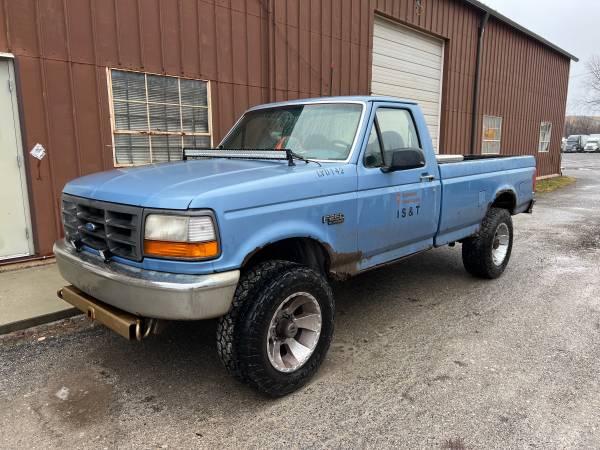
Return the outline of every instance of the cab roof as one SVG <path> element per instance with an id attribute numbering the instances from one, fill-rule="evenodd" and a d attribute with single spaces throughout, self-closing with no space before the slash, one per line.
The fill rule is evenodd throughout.
<path id="1" fill-rule="evenodd" d="M 329 103 L 362 103 L 364 104 L 370 102 L 392 102 L 413 105 L 417 105 L 416 101 L 387 96 L 334 96 L 332 97 L 318 97 L 293 100 L 257 105 L 248 109 L 249 111 L 267 108 L 280 107 L 293 105 L 306 104 Z"/>

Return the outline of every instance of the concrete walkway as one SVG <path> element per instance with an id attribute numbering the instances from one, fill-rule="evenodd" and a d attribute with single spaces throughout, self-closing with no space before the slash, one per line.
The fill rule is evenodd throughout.
<path id="1" fill-rule="evenodd" d="M 0 272 L 0 334 L 8 333 L 17 330 L 22 329 L 74 315 L 77 311 L 65 302 L 57 298 L 56 293 L 58 288 L 66 284 L 59 273 L 55 263 L 12 270 L 10 269 Z"/>

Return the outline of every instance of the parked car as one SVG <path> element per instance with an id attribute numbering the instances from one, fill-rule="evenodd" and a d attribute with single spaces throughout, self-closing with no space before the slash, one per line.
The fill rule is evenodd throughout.
<path id="1" fill-rule="evenodd" d="M 565 152 L 570 153 L 583 151 L 589 137 L 590 136 L 584 135 L 572 135 L 567 138 L 567 140 L 565 148 Z"/>
<path id="2" fill-rule="evenodd" d="M 464 268 L 477 278 L 499 278 L 509 262 L 513 243 L 512 215 L 533 210 L 536 164 L 533 156 L 457 156 L 436 158 L 422 110 L 416 103 L 385 97 L 340 97 L 285 102 L 254 107 L 245 113 L 215 150 L 186 150 L 184 161 L 108 171 L 67 182 L 61 199 L 65 238 L 55 244 L 54 250 L 61 275 L 73 285 L 60 289 L 59 296 L 128 339 L 141 339 L 155 332 L 164 320 L 192 320 L 218 318 L 217 351 L 229 373 L 258 390 L 277 397 L 298 389 L 315 373 L 325 357 L 332 338 L 335 310 L 330 280 L 341 280 L 437 247 L 461 243 Z"/>
<path id="3" fill-rule="evenodd" d="M 600 136 L 596 137 L 598 135 L 590 135 L 590 137 L 587 141 L 586 145 L 584 147 L 583 151 L 586 152 L 596 152 L 600 151 Z"/>

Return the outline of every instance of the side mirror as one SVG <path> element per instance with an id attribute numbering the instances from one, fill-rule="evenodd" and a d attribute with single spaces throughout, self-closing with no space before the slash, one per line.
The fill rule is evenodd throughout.
<path id="1" fill-rule="evenodd" d="M 407 148 L 393 151 L 391 164 L 387 166 L 382 167 L 381 170 L 386 173 L 395 171 L 413 169 L 423 167 L 425 166 L 425 157 L 424 153 L 421 149 L 413 148 Z"/>

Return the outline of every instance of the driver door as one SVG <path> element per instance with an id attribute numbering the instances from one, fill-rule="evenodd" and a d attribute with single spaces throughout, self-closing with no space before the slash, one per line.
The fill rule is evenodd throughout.
<path id="1" fill-rule="evenodd" d="M 363 269 L 393 260 L 432 247 L 435 234 L 437 230 L 441 187 L 436 164 L 431 157 L 432 152 L 426 152 L 426 161 L 423 167 L 384 173 L 381 168 L 390 164 L 393 152 L 400 151 L 404 148 L 423 148 L 412 113 L 409 108 L 395 107 L 383 103 L 377 105 L 371 120 L 369 137 L 358 163 L 358 247 L 363 253 Z"/>

